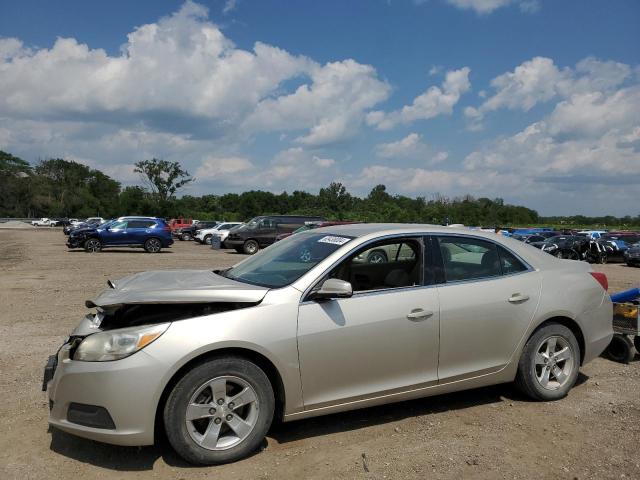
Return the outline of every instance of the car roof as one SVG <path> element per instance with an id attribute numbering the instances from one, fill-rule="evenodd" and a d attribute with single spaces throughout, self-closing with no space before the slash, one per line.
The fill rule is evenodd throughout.
<path id="1" fill-rule="evenodd" d="M 160 220 L 162 219 L 158 217 L 140 216 L 121 216 L 123 217 L 118 217 L 117 220 L 153 220 L 155 221 Z"/>
<path id="2" fill-rule="evenodd" d="M 321 231 L 355 237 L 361 237 L 373 234 L 423 233 L 423 232 L 448 234 L 461 233 L 459 234 L 486 236 L 489 238 L 493 238 L 497 235 L 492 232 L 486 232 L 465 228 L 449 227 L 431 224 L 411 224 L 389 223 L 356 223 L 350 224 L 332 225 L 315 229 L 314 232 Z"/>

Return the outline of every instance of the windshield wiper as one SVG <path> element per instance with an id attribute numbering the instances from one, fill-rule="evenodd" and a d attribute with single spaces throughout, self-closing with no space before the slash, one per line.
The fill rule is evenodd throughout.
<path id="1" fill-rule="evenodd" d="M 232 278 L 228 275 L 228 271 L 232 268 L 226 268 L 228 269 L 218 270 L 213 270 L 213 273 L 218 275 L 224 278 Z"/>

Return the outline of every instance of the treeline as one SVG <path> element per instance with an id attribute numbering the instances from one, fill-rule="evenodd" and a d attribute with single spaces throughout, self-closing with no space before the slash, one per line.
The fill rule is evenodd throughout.
<path id="1" fill-rule="evenodd" d="M 468 225 L 500 226 L 525 225 L 550 222 L 557 224 L 596 224 L 640 226 L 640 216 L 623 218 L 555 217 L 548 219 L 539 217 L 536 211 L 525 207 L 506 204 L 502 199 L 476 198 L 470 196 L 450 198 L 437 194 L 416 198 L 389 194 L 384 185 L 375 186 L 368 195 L 362 198 L 350 194 L 341 183 L 333 183 L 314 194 L 302 191 L 276 194 L 264 191 L 249 191 L 238 194 L 209 195 L 176 197 L 177 190 L 192 180 L 179 164 L 154 159 L 136 163 L 136 169 L 141 175 L 142 186 L 122 186 L 102 172 L 79 163 L 62 159 L 43 160 L 34 166 L 11 154 L 0 151 L 0 217 L 84 217 L 97 215 L 108 218 L 124 215 L 144 215 L 235 221 L 243 221 L 262 214 L 298 214 L 321 215 L 329 219 L 380 222 L 462 223 Z"/>

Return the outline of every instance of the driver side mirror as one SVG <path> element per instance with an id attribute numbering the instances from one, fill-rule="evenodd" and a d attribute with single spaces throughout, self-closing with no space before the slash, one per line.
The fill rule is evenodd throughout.
<path id="1" fill-rule="evenodd" d="M 335 278 L 329 278 L 321 285 L 320 289 L 312 293 L 309 297 L 313 300 L 317 300 L 337 298 L 349 298 L 353 296 L 353 292 L 352 285 L 347 281 Z"/>

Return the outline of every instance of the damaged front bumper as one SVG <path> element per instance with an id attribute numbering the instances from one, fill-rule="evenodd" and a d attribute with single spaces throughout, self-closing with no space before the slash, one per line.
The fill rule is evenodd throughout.
<path id="1" fill-rule="evenodd" d="M 167 366 L 143 350 L 121 360 L 102 362 L 74 361 L 71 357 L 72 347 L 70 343 L 65 343 L 59 351 L 54 361 L 49 361 L 45 370 L 44 386 L 48 391 L 50 411 L 49 422 L 51 426 L 75 435 L 97 441 L 120 445 L 150 445 L 154 443 L 154 431 L 156 408 L 158 404 L 164 377 L 168 370 Z M 51 372 L 51 378 L 47 379 L 47 372 Z"/>

